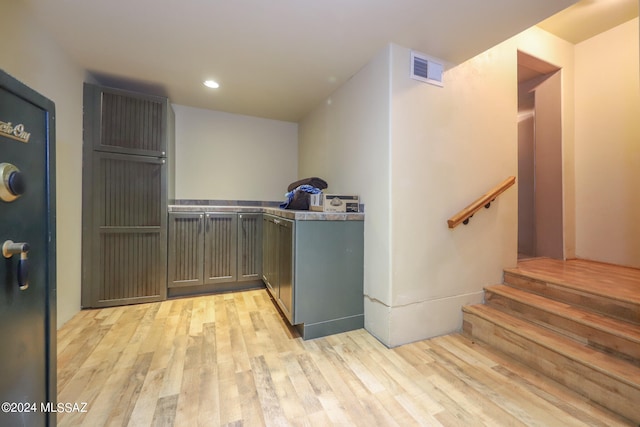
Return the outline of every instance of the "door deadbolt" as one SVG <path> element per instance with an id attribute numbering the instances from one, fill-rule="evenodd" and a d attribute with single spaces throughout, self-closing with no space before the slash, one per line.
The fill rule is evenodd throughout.
<path id="1" fill-rule="evenodd" d="M 12 202 L 25 192 L 25 183 L 23 174 L 17 167 L 9 163 L 0 163 L 0 199 L 6 202 Z"/>
<path id="2" fill-rule="evenodd" d="M 2 246 L 2 253 L 5 258 L 10 258 L 17 254 L 20 254 L 20 258 L 18 262 L 17 271 L 17 277 L 18 285 L 20 290 L 26 290 L 29 285 L 29 267 L 28 256 L 27 254 L 30 249 L 29 243 L 16 243 L 10 240 L 6 240 Z"/>

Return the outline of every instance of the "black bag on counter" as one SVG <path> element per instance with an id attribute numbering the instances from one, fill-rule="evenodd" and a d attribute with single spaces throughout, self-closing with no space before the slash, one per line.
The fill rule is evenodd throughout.
<path id="1" fill-rule="evenodd" d="M 288 186 L 287 191 L 290 192 L 296 188 L 302 185 L 310 185 L 319 189 L 322 190 L 326 189 L 328 186 L 326 181 L 320 178 L 316 177 L 309 178 L 305 178 L 292 183 Z"/>
<path id="2" fill-rule="evenodd" d="M 309 210 L 310 204 L 310 194 L 314 193 L 318 193 L 322 190 L 327 188 L 327 183 L 323 179 L 316 177 L 312 177 L 299 180 L 293 183 L 288 186 L 287 200 L 279 206 L 284 209 L 295 210 Z"/>
<path id="3" fill-rule="evenodd" d="M 310 202 L 310 193 L 303 191 L 296 191 L 293 196 L 292 200 L 286 208 L 292 210 L 309 210 Z"/>

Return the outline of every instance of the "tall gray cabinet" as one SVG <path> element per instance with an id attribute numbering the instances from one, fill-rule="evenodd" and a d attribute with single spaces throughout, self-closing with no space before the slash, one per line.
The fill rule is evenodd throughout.
<path id="1" fill-rule="evenodd" d="M 166 298 L 166 271 L 167 219 L 166 212 L 171 191 L 169 162 L 173 148 L 173 113 L 168 99 L 93 85 L 85 83 L 84 90 L 83 196 L 82 255 L 82 307 L 100 307 L 162 300 Z"/>

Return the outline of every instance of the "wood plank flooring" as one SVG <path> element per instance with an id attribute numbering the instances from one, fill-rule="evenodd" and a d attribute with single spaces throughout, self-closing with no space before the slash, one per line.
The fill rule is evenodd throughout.
<path id="1" fill-rule="evenodd" d="M 82 311 L 58 331 L 58 402 L 87 402 L 87 412 L 58 413 L 58 426 L 329 426 L 398 426 L 427 425 L 440 426 L 628 426 L 618 417 L 561 386 L 483 346 L 456 334 L 388 349 L 363 329 L 304 342 L 284 321 L 264 289 L 241 292 L 171 300 L 157 303 Z"/>

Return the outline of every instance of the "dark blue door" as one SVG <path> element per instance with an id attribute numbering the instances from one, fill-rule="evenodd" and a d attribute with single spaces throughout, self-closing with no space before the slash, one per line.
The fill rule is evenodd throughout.
<path id="1" fill-rule="evenodd" d="M 55 392 L 55 216 L 53 182 L 53 120 L 54 108 L 52 103 L 0 71 L 0 247 L 2 251 L 0 258 L 0 403 L 0 426 L 40 426 L 55 425 L 55 414 L 47 410 L 56 399 Z"/>

